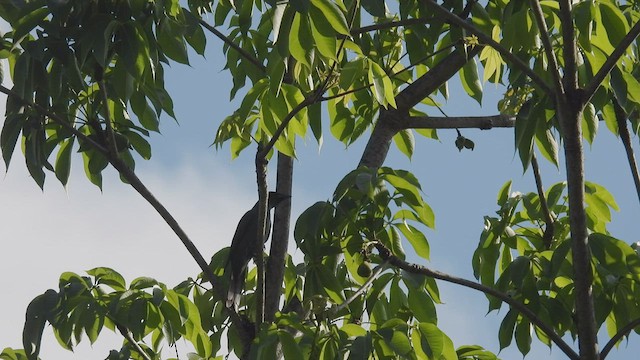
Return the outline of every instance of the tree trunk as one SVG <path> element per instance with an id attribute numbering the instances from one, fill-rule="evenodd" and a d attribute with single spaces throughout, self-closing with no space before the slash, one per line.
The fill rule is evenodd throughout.
<path id="1" fill-rule="evenodd" d="M 274 216 L 272 241 L 266 270 L 265 321 L 272 322 L 279 305 L 282 285 L 284 277 L 285 261 L 287 253 L 290 225 L 291 205 L 291 201 L 285 201 L 276 207 Z M 279 152 L 278 155 L 276 192 L 291 195 L 292 191 L 293 162 L 292 158 Z"/>

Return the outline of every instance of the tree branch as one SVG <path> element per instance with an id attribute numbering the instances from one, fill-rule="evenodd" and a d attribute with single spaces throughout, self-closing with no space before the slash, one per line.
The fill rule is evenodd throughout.
<path id="1" fill-rule="evenodd" d="M 634 25 L 629 32 L 620 42 L 613 52 L 609 55 L 604 63 L 584 89 L 583 98 L 584 103 L 589 102 L 605 78 L 624 54 L 633 41 L 637 38 L 640 33 L 640 20 Z"/>
<path id="2" fill-rule="evenodd" d="M 556 93 L 561 94 L 565 93 L 560 73 L 560 68 L 556 57 L 553 48 L 544 16 L 539 0 L 531 0 L 530 2 L 532 11 L 534 15 L 539 31 L 544 48 L 545 53 L 550 63 L 549 70 L 552 74 L 555 85 Z"/>
<path id="3" fill-rule="evenodd" d="M 374 268 L 371 274 L 367 280 L 353 294 L 341 304 L 331 309 L 331 314 L 336 314 L 347 307 L 351 303 L 356 299 L 364 292 L 365 292 L 368 288 L 386 268 L 389 262 L 390 261 L 386 260 L 379 265 Z"/>
<path id="4" fill-rule="evenodd" d="M 116 145 L 115 135 L 112 124 L 112 119 L 108 103 L 108 96 L 106 87 L 103 80 L 99 80 L 98 84 L 102 94 L 102 98 L 104 109 L 105 115 L 105 124 L 108 140 L 107 147 L 109 152 L 112 157 L 118 158 L 118 151 Z"/>
<path id="5" fill-rule="evenodd" d="M 259 143 L 255 160 L 258 193 L 259 197 L 257 234 L 256 235 L 259 240 L 253 246 L 255 247 L 254 251 L 256 255 L 254 259 L 257 269 L 257 280 L 255 298 L 256 296 L 255 329 L 256 335 L 260 330 L 260 328 L 265 319 L 265 270 L 264 245 L 267 235 L 267 214 L 269 210 L 268 205 L 267 172 L 268 159 L 262 155 L 262 147 Z"/>
<path id="6" fill-rule="evenodd" d="M 455 51 L 445 57 L 444 59 L 434 66 L 426 73 L 398 93 L 395 98 L 398 111 L 406 112 L 415 106 L 427 96 L 434 92 L 436 89 L 453 76 L 467 63 L 467 61 L 477 55 L 480 51 L 481 47 L 477 46 L 465 53 L 461 51 Z"/>
<path id="7" fill-rule="evenodd" d="M 103 145 L 90 138 L 63 119 L 54 113 L 40 105 L 26 100 L 17 95 L 14 91 L 0 85 L 0 92 L 12 97 L 24 104 L 31 107 L 40 113 L 48 117 L 71 132 L 83 141 L 87 143 L 106 157 L 111 164 L 128 183 L 153 207 L 174 232 L 178 237 L 199 266 L 207 280 L 213 285 L 214 289 L 220 298 L 224 299 L 226 295 L 218 284 L 217 278 L 191 240 L 166 208 L 154 196 L 131 169 L 120 159 L 111 157 L 108 149 Z M 230 317 L 234 323 L 239 324 L 238 328 L 242 339 L 247 339 L 251 340 L 252 336 L 248 333 L 243 321 L 232 307 L 227 309 Z"/>
<path id="8" fill-rule="evenodd" d="M 56 114 L 53 113 L 44 107 L 31 101 L 24 99 L 12 90 L 0 85 L 0 92 L 5 94 L 32 108 L 41 114 L 45 115 L 75 135 L 81 140 L 89 144 L 99 152 L 104 155 L 108 154 L 108 149 L 101 144 L 90 138 L 63 119 Z"/>
<path id="9" fill-rule="evenodd" d="M 494 297 L 509 305 L 516 310 L 529 319 L 531 323 L 538 327 L 542 331 L 572 360 L 576 360 L 580 359 L 578 354 L 548 325 L 544 322 L 532 311 L 523 304 L 508 295 L 488 286 L 461 278 L 430 269 L 420 265 L 409 263 L 393 255 L 389 249 L 378 241 L 375 246 L 383 260 L 389 261 L 390 264 L 411 273 L 418 274 L 456 284 L 473 289 Z"/>
<path id="10" fill-rule="evenodd" d="M 413 116 L 407 117 L 401 124 L 403 129 L 453 129 L 472 128 L 484 130 L 495 128 L 513 128 L 515 125 L 515 117 L 503 114 L 490 116 L 463 116 L 459 117 Z"/>
<path id="11" fill-rule="evenodd" d="M 489 45 L 497 51 L 504 57 L 510 61 L 514 66 L 518 68 L 524 73 L 528 75 L 531 80 L 539 86 L 544 91 L 553 95 L 553 91 L 545 81 L 540 77 L 524 62 L 499 43 L 486 34 L 481 31 L 473 25 L 456 15 L 450 12 L 439 4 L 434 0 L 423 0 L 427 3 L 432 6 L 436 13 L 447 19 L 450 23 L 458 26 L 477 36 L 482 42 Z"/>
<path id="12" fill-rule="evenodd" d="M 266 277 L 269 281 L 270 286 L 266 286 L 265 305 L 265 321 L 272 322 L 279 305 L 286 261 L 286 256 L 288 247 L 291 213 L 291 201 L 286 201 L 275 208 L 274 215 L 273 228 L 269 258 L 267 262 Z M 293 159 L 285 154 L 279 152 L 278 155 L 276 191 L 281 194 L 291 195 L 292 191 L 293 169 Z"/>
<path id="13" fill-rule="evenodd" d="M 560 22 L 562 26 L 563 52 L 564 60 L 564 81 L 565 89 L 578 89 L 577 64 L 577 46 L 575 36 L 575 31 L 572 10 L 572 0 L 559 0 L 560 14 Z M 556 63 L 554 70 L 559 71 Z"/>
<path id="14" fill-rule="evenodd" d="M 555 220 L 552 216 L 550 211 L 548 207 L 546 198 L 542 183 L 541 177 L 537 160 L 535 153 L 532 153 L 531 161 L 534 177 L 542 211 L 545 221 L 546 226 L 543 235 L 543 241 L 546 249 L 551 249 L 552 242 L 555 229 Z"/>
<path id="15" fill-rule="evenodd" d="M 636 318 L 630 322 L 618 331 L 605 345 L 600 353 L 600 360 L 604 360 L 608 354 L 619 340 L 626 335 L 631 331 L 640 325 L 640 318 Z"/>
<path id="16" fill-rule="evenodd" d="M 244 58 L 263 72 L 266 72 L 266 67 L 261 63 L 254 57 L 246 51 L 236 44 L 230 39 L 219 31 L 214 27 L 206 22 L 202 19 L 199 19 L 199 23 L 206 29 L 212 33 L 230 47 L 236 51 Z"/>
<path id="17" fill-rule="evenodd" d="M 418 18 L 411 18 L 397 21 L 393 21 L 376 24 L 362 27 L 351 30 L 350 34 L 353 36 L 372 31 L 384 30 L 390 28 L 398 27 L 403 26 L 405 27 L 415 25 L 421 25 L 426 24 L 435 19 L 433 16 L 432 17 L 422 19 Z"/>
<path id="18" fill-rule="evenodd" d="M 134 347 L 141 357 L 145 360 L 151 360 L 150 356 L 146 353 L 142 347 L 137 343 L 127 328 L 122 325 L 116 323 L 116 326 L 118 330 L 125 339 Z"/>
<path id="19" fill-rule="evenodd" d="M 614 96 L 613 103 L 620 136 L 626 151 L 627 158 L 636 189 L 637 195 L 640 202 L 640 177 L 631 141 L 631 136 L 627 124 L 627 116 L 624 110 Z"/>

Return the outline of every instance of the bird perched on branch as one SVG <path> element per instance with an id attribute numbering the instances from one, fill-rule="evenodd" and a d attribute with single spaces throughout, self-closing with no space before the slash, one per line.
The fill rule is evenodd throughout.
<path id="1" fill-rule="evenodd" d="M 244 285 L 247 267 L 249 261 L 256 256 L 256 244 L 258 241 L 258 209 L 259 203 L 257 202 L 254 207 L 245 213 L 239 222 L 230 247 L 229 255 L 225 269 L 225 273 L 230 270 L 230 278 L 226 304 L 227 307 L 235 306 L 237 308 Z M 269 192 L 268 199 L 268 211 L 275 207 L 281 202 L 290 198 L 290 196 L 274 192 Z M 270 211 L 266 212 L 266 221 L 267 225 L 265 242 L 268 238 L 271 230 Z"/>

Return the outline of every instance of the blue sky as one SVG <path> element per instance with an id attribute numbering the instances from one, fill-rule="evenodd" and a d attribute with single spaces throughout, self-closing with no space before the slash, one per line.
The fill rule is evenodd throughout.
<path id="1" fill-rule="evenodd" d="M 66 190 L 50 175 L 43 193 L 29 177 L 18 148 L 11 167 L 0 183 L 0 240 L 0 288 L 11 291 L 0 308 L 0 347 L 21 347 L 21 330 L 26 306 L 32 298 L 50 288 L 56 288 L 58 276 L 65 271 L 81 272 L 97 266 L 108 266 L 120 271 L 129 281 L 138 276 L 151 276 L 171 286 L 199 272 L 196 264 L 157 214 L 131 189 L 119 181 L 111 170 L 106 173 L 103 193 L 84 178 L 81 159 L 75 158 L 70 183 Z M 165 117 L 161 125 L 162 134 L 152 135 L 153 157 L 149 162 L 138 161 L 138 171 L 141 178 L 178 219 L 206 258 L 229 243 L 238 219 L 257 199 L 253 163 L 254 148 L 250 147 L 238 160 L 231 161 L 227 147 L 217 152 L 211 146 L 219 122 L 235 110 L 235 104 L 229 101 L 230 78 L 223 70 L 221 44 L 215 39 L 210 39 L 207 60 L 192 55 L 192 67 L 176 65 L 166 71 L 167 85 L 174 99 L 179 124 Z M 509 179 L 513 180 L 513 190 L 527 192 L 535 190 L 530 172 L 523 175 L 519 159 L 514 152 L 513 129 L 498 129 L 490 131 L 464 130 L 462 134 L 476 142 L 476 150 L 459 152 L 454 146 L 455 130 L 440 131 L 440 141 L 418 138 L 415 154 L 411 162 L 393 147 L 385 166 L 410 170 L 421 180 L 426 200 L 436 213 L 436 230 L 427 232 L 431 247 L 432 261 L 425 264 L 435 269 L 472 279 L 470 260 L 482 230 L 483 216 L 495 214 L 497 190 Z M 329 199 L 340 178 L 357 165 L 366 141 L 366 136 L 347 149 L 331 137 L 325 117 L 325 143 L 319 151 L 313 137 L 299 142 L 294 172 L 293 208 L 294 217 L 316 201 Z M 604 185 L 615 197 L 622 211 L 614 214 L 610 230 L 613 235 L 628 242 L 638 241 L 637 230 L 640 209 L 621 145 L 602 125 L 592 151 L 587 151 L 587 179 Z M 486 314 L 487 303 L 482 294 L 440 283 L 445 305 L 439 307 L 439 325 L 453 340 L 455 345 L 478 344 L 498 352 L 497 331 L 503 314 Z M 462 93 L 455 77 L 451 82 L 451 98 L 445 109 L 449 116 L 495 114 L 500 89 L 487 83 L 483 109 Z M 43 349 L 44 359 L 82 359 L 104 357 L 106 349 L 120 347 L 121 339 L 105 331 L 92 351 L 85 341 L 74 354 L 60 349 L 49 330 Z M 535 345 L 528 359 L 564 359 L 559 350 Z M 619 351 L 612 353 L 609 359 L 629 359 L 640 350 L 635 333 L 628 348 L 623 342 Z M 546 187 L 561 179 L 563 173 L 544 162 L 542 176 Z M 521 358 L 515 346 L 499 354 L 504 360 Z M 275 171 L 275 162 L 270 165 L 271 176 Z M 179 345 L 179 351 L 185 351 L 185 344 Z M 4 113 L 2 97 L 0 111 Z M 438 115 L 432 108 L 429 114 Z"/>

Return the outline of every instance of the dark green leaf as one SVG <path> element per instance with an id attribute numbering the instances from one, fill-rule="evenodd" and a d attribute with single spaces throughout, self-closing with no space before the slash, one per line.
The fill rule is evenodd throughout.
<path id="1" fill-rule="evenodd" d="M 66 186 L 70 174 L 71 164 L 71 151 L 73 147 L 74 141 L 73 137 L 61 142 L 60 148 L 58 152 L 55 164 L 55 174 L 58 179 L 62 184 L 64 186 Z"/>
<path id="2" fill-rule="evenodd" d="M 27 116 L 26 114 L 8 114 L 5 119 L 0 136 L 0 145 L 6 168 L 8 169 L 19 136 Z"/>
<path id="3" fill-rule="evenodd" d="M 469 96 L 470 96 L 474 99 L 480 104 L 482 103 L 482 96 L 483 94 L 482 85 L 479 79 L 476 60 L 473 58 L 464 65 L 460 70 L 460 79 L 462 83 L 463 88 Z"/>

